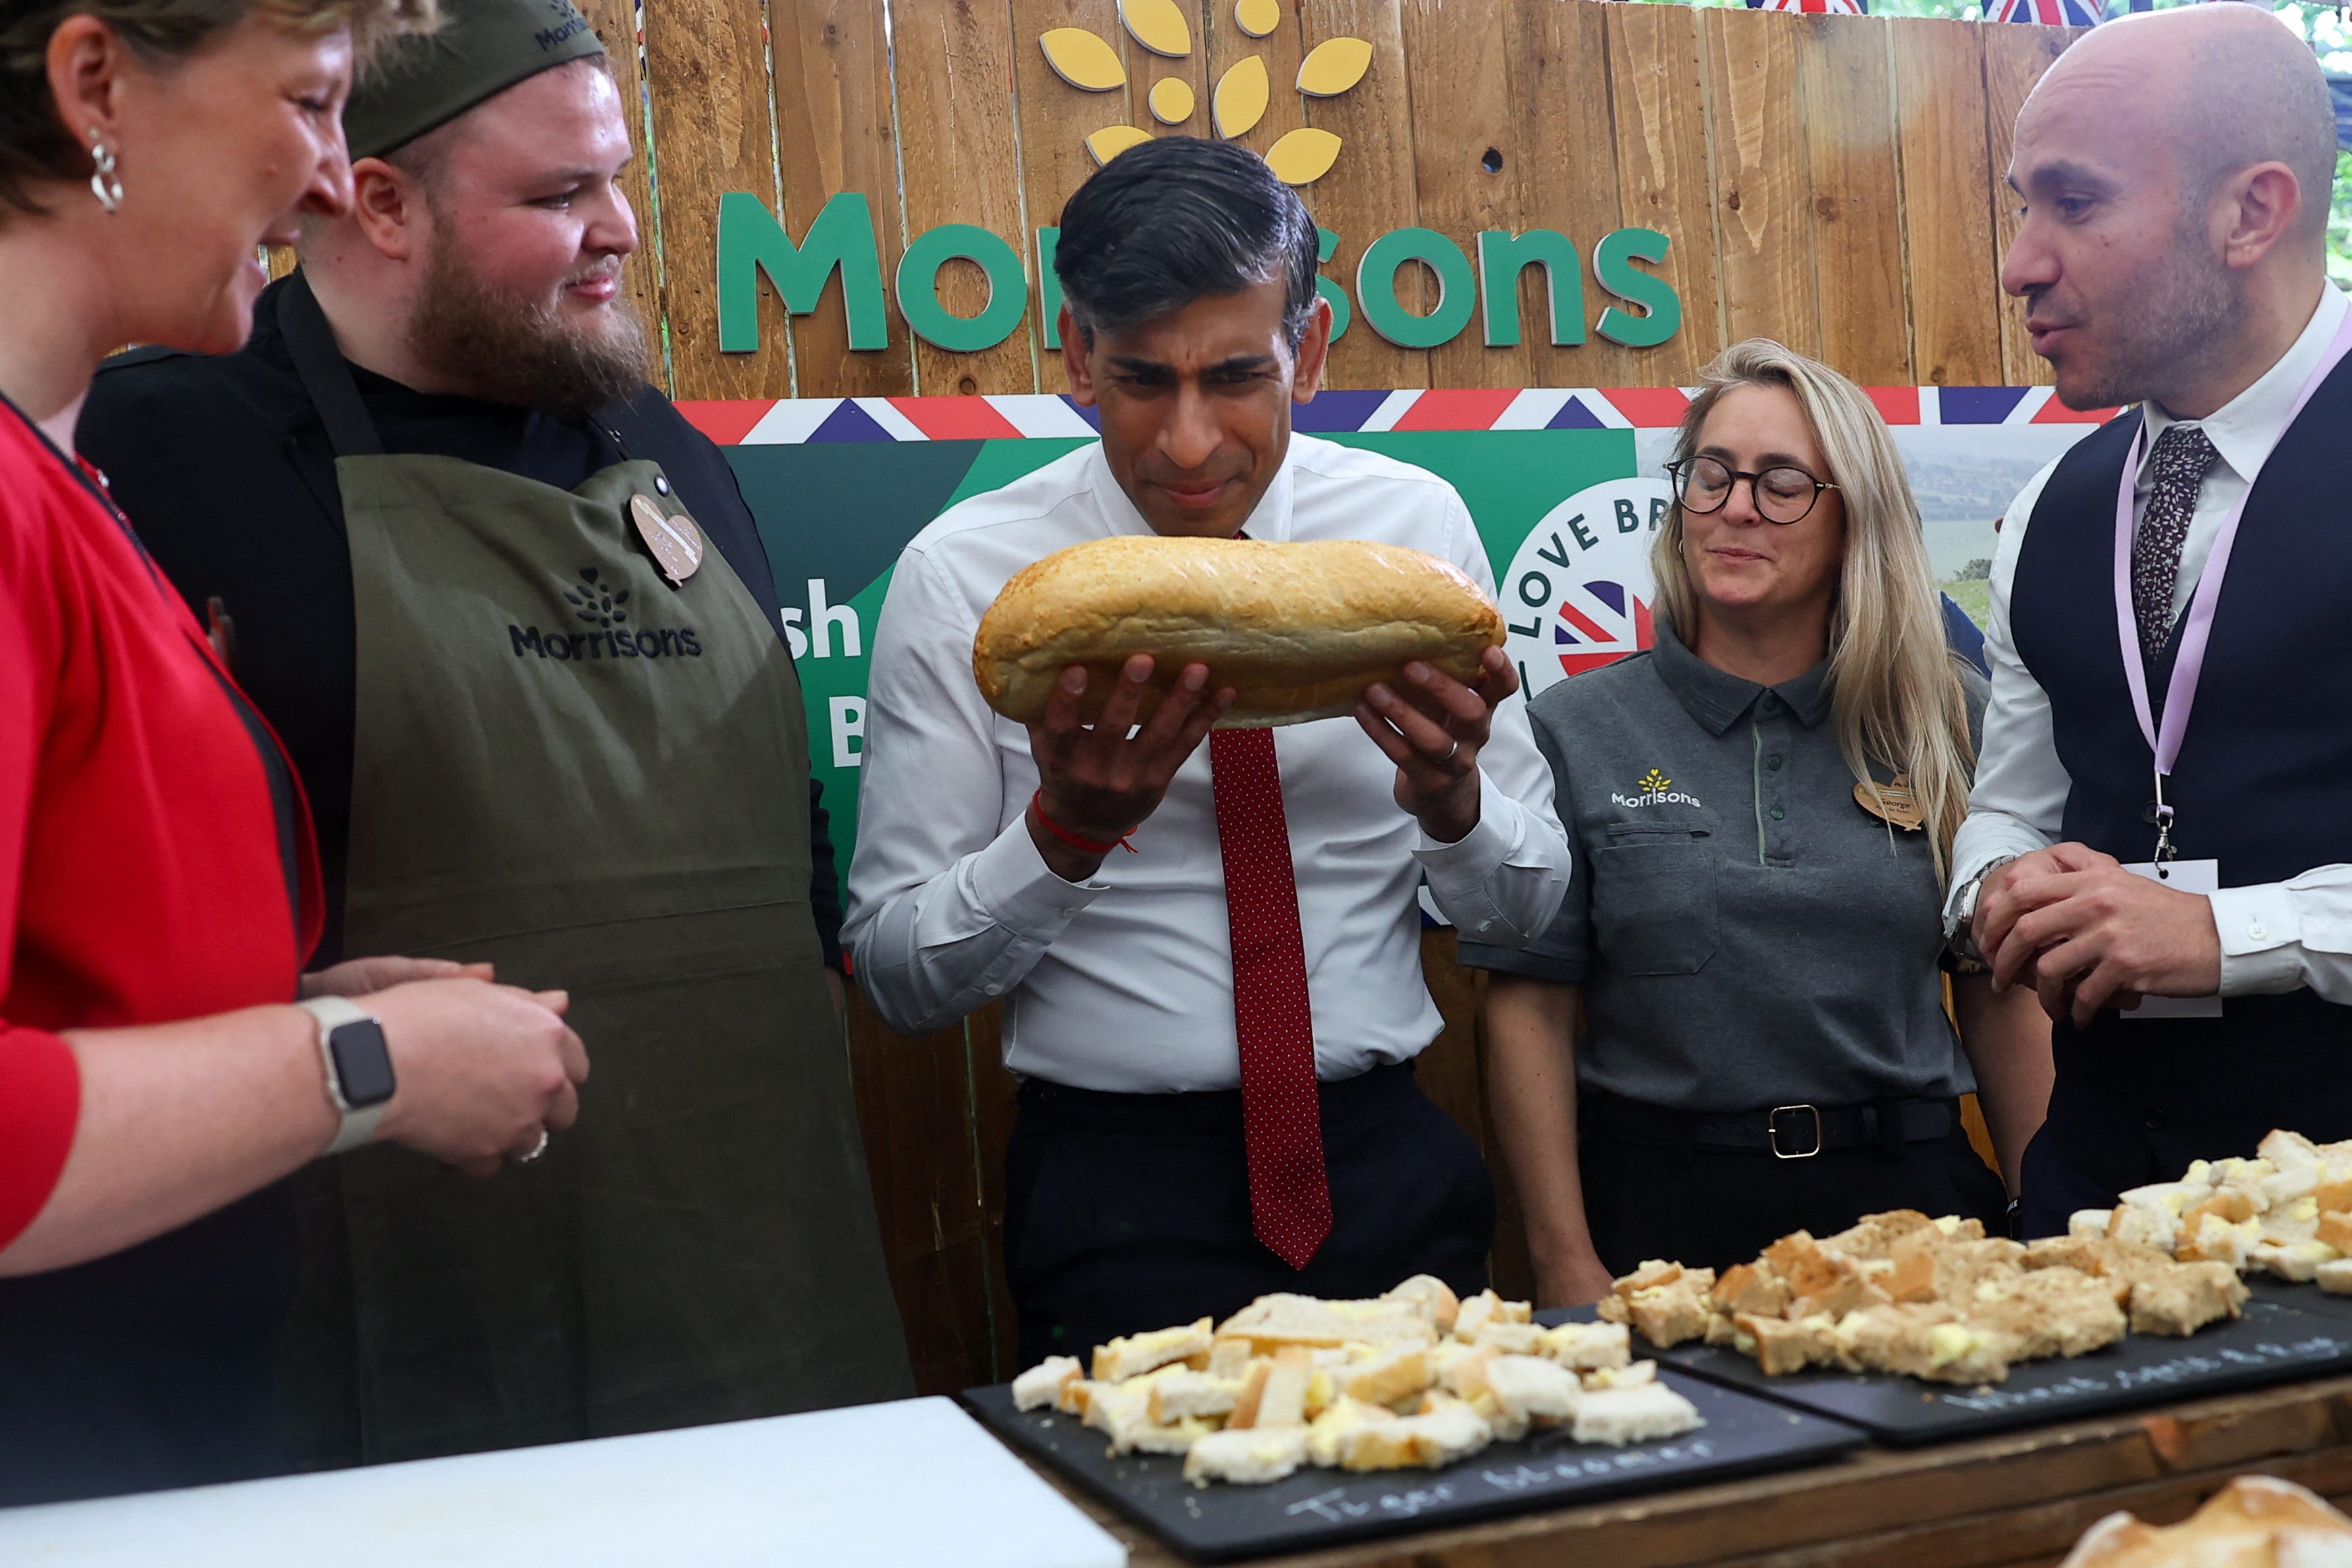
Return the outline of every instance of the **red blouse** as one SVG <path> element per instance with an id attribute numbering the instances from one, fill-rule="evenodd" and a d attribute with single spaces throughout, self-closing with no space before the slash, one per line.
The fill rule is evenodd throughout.
<path id="1" fill-rule="evenodd" d="M 47 1203 L 69 1151 L 79 1110 L 78 1067 L 56 1030 L 162 1023 L 293 999 L 300 963 L 317 939 L 321 903 L 307 814 L 294 776 L 262 719 L 234 686 L 187 607 L 150 561 L 88 467 L 68 461 L 14 405 L 0 398 L 0 1247 L 20 1234 Z"/>

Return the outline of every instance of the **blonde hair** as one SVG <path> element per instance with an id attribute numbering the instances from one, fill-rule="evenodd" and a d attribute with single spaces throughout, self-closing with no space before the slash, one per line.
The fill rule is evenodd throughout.
<path id="1" fill-rule="evenodd" d="M 1948 850 L 1966 812 L 1976 757 L 1958 659 L 1948 648 L 1938 595 L 1908 479 L 1885 423 L 1862 388 L 1830 368 L 1768 339 L 1751 339 L 1727 348 L 1701 374 L 1704 389 L 1694 397 L 1676 434 L 1675 461 L 1693 456 L 1706 421 L 1726 391 L 1740 386 L 1785 388 L 1796 398 L 1845 508 L 1847 542 L 1828 627 L 1829 680 L 1839 747 L 1858 783 L 1875 784 L 1868 767 L 1874 763 L 1906 777 L 1922 814 L 1939 879 L 1948 874 Z M 1695 639 L 1698 624 L 1696 596 L 1683 553 L 1683 512 L 1677 497 L 1652 549 L 1657 601 L 1685 639 Z"/>

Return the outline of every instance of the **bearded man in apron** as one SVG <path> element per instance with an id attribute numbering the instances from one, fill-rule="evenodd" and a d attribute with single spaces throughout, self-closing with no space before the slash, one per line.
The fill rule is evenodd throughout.
<path id="1" fill-rule="evenodd" d="M 403 47 L 348 109 L 357 209 L 307 231 L 301 270 L 264 295 L 247 350 L 225 359 L 128 354 L 98 379 L 82 434 L 158 559 L 225 641 L 304 773 L 327 841 L 349 803 L 333 947 L 491 961 L 504 982 L 570 986 L 574 1023 L 599 1044 L 597 1109 L 509 1179 L 476 1186 L 404 1150 L 373 1149 L 316 1168 L 307 1203 L 305 1288 L 289 1332 L 288 1398 L 299 1449 L 310 1466 L 381 1461 L 620 1433 L 903 1396 L 912 1381 L 884 1264 L 812 897 L 812 828 L 803 709 L 763 550 L 722 456 L 644 381 L 645 338 L 617 286 L 635 226 L 614 177 L 629 156 L 628 117 L 590 26 L 565 0 L 445 0 L 443 31 Z"/>

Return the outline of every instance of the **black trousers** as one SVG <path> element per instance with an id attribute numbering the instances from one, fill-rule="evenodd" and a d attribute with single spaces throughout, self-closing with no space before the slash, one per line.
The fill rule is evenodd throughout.
<path id="1" fill-rule="evenodd" d="M 1805 1159 L 1779 1159 L 1767 1151 L 1752 1152 L 1696 1148 L 1687 1141 L 1623 1135 L 1612 1127 L 1605 1098 L 1591 1096 L 1580 1109 L 1580 1164 L 1588 1221 L 1599 1257 L 1613 1274 L 1623 1275 L 1651 1258 L 1719 1269 L 1753 1259 L 1765 1247 L 1800 1227 L 1820 1237 L 1845 1228 L 1865 1214 L 1908 1207 L 1934 1216 L 1955 1215 L 1982 1220 L 1990 1235 L 2005 1234 L 2006 1192 L 2001 1181 L 1975 1152 L 1955 1114 L 1948 1136 L 1884 1148 L 1829 1149 Z"/>
<path id="2" fill-rule="evenodd" d="M 2023 1156 L 2021 1225 L 2027 1237 L 2063 1234 L 2069 1215 L 2077 1209 L 2112 1206 L 2121 1190 L 2179 1178 L 2192 1160 L 2252 1156 L 2259 1141 L 2274 1128 L 2287 1128 L 2324 1143 L 2352 1136 L 2352 1061 L 2344 1035 L 2352 1012 L 2301 994 L 2230 998 L 2230 1027 L 2201 1020 L 2133 1021 L 2105 1016 L 2086 1031 L 2062 1023 L 2052 1031 L 2055 1078 L 2046 1120 Z"/>
<path id="3" fill-rule="evenodd" d="M 1240 1091 L 1143 1095 L 1110 1094 L 1027 1081 L 1007 1152 L 1006 1256 L 1024 1367 L 1055 1352 L 1079 1356 L 1115 1336 L 1232 1313 L 1259 1295 L 1282 1289 L 1342 1299 L 1379 1294 L 1413 1273 L 1430 1272 L 1465 1294 L 1484 1289 L 1495 1214 L 1492 1182 L 1475 1143 L 1417 1088 L 1409 1062 L 1320 1086 L 1321 1127 L 1333 1208 L 1333 1230 L 1304 1270 L 1295 1270 L 1254 1237 Z"/>

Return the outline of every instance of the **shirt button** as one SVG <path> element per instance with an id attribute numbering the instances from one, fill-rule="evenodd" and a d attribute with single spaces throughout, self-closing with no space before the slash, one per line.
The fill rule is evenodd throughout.
<path id="1" fill-rule="evenodd" d="M 2259 942 L 2267 940 L 2268 931 L 2265 923 L 2258 920 L 2250 922 L 2247 929 L 2247 934 L 2252 940 Z"/>
<path id="2" fill-rule="evenodd" d="M 1784 810 L 1781 806 L 1776 805 L 1769 809 L 1769 816 L 1776 821 L 1783 820 L 1785 815 Z"/>
<path id="3" fill-rule="evenodd" d="M 1767 715 L 1779 711 L 1780 700 L 1775 694 L 1768 691 L 1763 696 L 1759 704 L 1760 710 Z"/>
<path id="4" fill-rule="evenodd" d="M 2169 1117 L 2161 1110 L 2151 1108 L 2145 1112 L 2144 1121 L 2147 1129 L 2153 1131 L 2160 1131 L 2168 1127 Z"/>
<path id="5" fill-rule="evenodd" d="M 1768 769 L 1777 771 L 1781 768 L 1783 761 L 1781 754 L 1774 753 L 1768 756 L 1767 763 Z"/>

